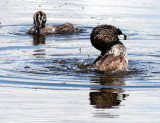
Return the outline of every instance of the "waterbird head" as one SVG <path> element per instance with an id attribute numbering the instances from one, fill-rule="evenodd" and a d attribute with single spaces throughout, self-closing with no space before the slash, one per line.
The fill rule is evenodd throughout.
<path id="1" fill-rule="evenodd" d="M 35 13 L 33 17 L 34 25 L 34 26 L 36 33 L 40 33 L 40 29 L 43 28 L 45 28 L 45 23 L 46 25 L 47 18 L 45 13 L 41 11 L 39 11 Z"/>

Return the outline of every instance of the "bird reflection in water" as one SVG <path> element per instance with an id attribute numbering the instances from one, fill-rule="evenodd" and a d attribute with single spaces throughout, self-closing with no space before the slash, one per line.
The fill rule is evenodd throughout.
<path id="1" fill-rule="evenodd" d="M 45 44 L 46 39 L 45 35 L 38 34 L 34 34 L 36 35 L 33 35 L 33 45 L 41 45 Z"/>
<path id="2" fill-rule="evenodd" d="M 124 100 L 125 100 L 126 97 L 130 95 L 126 94 L 124 94 L 125 90 L 122 88 L 100 88 L 94 89 L 96 88 L 91 88 L 91 90 L 97 90 L 93 92 L 90 92 L 89 97 L 90 95 L 90 105 L 94 105 L 96 109 L 97 108 L 114 108 L 112 107 L 120 105 L 120 103 Z M 101 85 L 109 85 L 114 86 L 125 85 L 124 76 L 122 75 L 116 74 L 112 74 L 114 75 L 106 75 L 94 78 L 91 79 L 91 82 L 94 83 L 99 83 Z"/>
<path id="3" fill-rule="evenodd" d="M 33 45 L 37 46 L 38 45 L 44 45 L 45 43 L 46 38 L 45 35 L 38 34 L 34 34 L 36 35 L 33 35 Z M 33 55 L 37 58 L 44 58 L 46 54 L 45 51 L 45 49 L 40 49 L 42 48 L 38 49 L 34 50 L 34 51 Z"/>

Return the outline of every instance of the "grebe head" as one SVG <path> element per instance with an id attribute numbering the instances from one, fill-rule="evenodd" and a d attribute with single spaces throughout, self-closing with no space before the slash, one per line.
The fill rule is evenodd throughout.
<path id="1" fill-rule="evenodd" d="M 36 33 L 40 33 L 40 29 L 43 28 L 45 28 L 45 23 L 46 25 L 47 18 L 45 13 L 41 11 L 39 11 L 35 13 L 33 17 L 34 22 L 34 26 Z"/>

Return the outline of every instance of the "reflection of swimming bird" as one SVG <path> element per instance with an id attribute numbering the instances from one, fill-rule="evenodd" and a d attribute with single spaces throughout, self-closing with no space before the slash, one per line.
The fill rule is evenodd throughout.
<path id="1" fill-rule="evenodd" d="M 113 106 L 117 106 L 120 105 L 121 102 L 128 96 L 130 95 L 126 94 L 116 93 L 102 91 L 98 92 L 97 91 L 95 92 L 90 92 L 89 97 L 90 95 L 90 103 L 91 105 L 95 105 L 95 108 L 113 108 Z"/>
<path id="2" fill-rule="evenodd" d="M 44 12 L 40 11 L 39 11 L 35 13 L 33 17 L 34 23 L 34 25 L 29 31 L 30 34 L 62 34 L 66 33 L 79 32 L 80 30 L 81 29 L 74 27 L 71 23 L 65 22 L 67 23 L 58 26 L 56 25 L 45 25 L 47 20 L 46 14 Z"/>
<path id="3" fill-rule="evenodd" d="M 34 35 L 33 36 L 33 45 L 40 45 L 45 44 L 46 37 L 44 36 L 46 35 L 40 35 L 36 34 Z"/>
<path id="4" fill-rule="evenodd" d="M 124 88 L 116 88 L 116 86 L 125 85 L 125 78 L 127 74 L 125 73 L 127 72 L 120 72 L 122 73 L 108 74 L 108 73 L 101 76 L 95 76 L 91 77 L 91 83 L 96 83 L 102 86 L 105 85 L 105 87 L 99 88 L 93 88 L 89 89 L 92 91 L 89 94 L 90 103 L 92 106 L 93 104 L 95 108 L 113 108 L 113 106 L 117 106 L 125 99 L 130 95 L 128 93 L 127 95 Z M 113 86 L 115 87 L 111 88 L 109 87 Z M 108 85 L 109 88 L 107 88 Z"/>
<path id="5" fill-rule="evenodd" d="M 101 71 L 115 71 L 122 70 L 128 66 L 128 61 L 127 52 L 125 47 L 119 40 L 118 36 L 123 34 L 120 29 L 117 28 L 113 26 L 109 25 L 100 25 L 93 29 L 91 33 L 91 37 L 90 37 L 92 45 L 97 49 L 101 51 L 101 55 L 94 61 L 93 66 L 100 70 Z M 126 37 L 124 34 L 124 39 L 126 39 Z"/>

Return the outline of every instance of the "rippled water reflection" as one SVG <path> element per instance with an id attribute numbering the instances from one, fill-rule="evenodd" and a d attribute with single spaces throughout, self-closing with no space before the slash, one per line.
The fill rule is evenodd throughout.
<path id="1" fill-rule="evenodd" d="M 54 1 L 48 0 L 39 2 L 27 0 L 12 2 L 14 1 L 1 0 L 0 11 L 0 61 L 0 110 L 0 121 L 9 122 L 61 122 L 145 122 L 159 122 L 160 107 L 159 104 L 160 98 L 159 94 L 160 82 L 160 54 L 159 45 L 160 35 L 159 30 L 160 26 L 159 7 L 158 0 L 141 0 L 143 1 L 135 0 L 127 1 L 121 0 L 115 1 L 95 1 L 81 0 L 76 2 L 72 0 L 67 1 Z M 123 42 L 127 49 L 129 58 L 129 67 L 126 71 L 113 73 L 102 73 L 92 68 L 91 65 L 98 56 L 100 52 L 93 48 L 90 42 L 90 33 L 93 28 L 100 24 L 111 24 L 121 28 L 124 33 L 130 38 Z M 32 25 L 33 21 L 32 16 L 37 10 L 42 10 L 48 15 L 47 24 L 60 24 L 68 21 L 80 28 L 84 31 L 80 33 L 62 35 L 54 35 L 46 36 L 30 35 L 26 33 Z"/>

